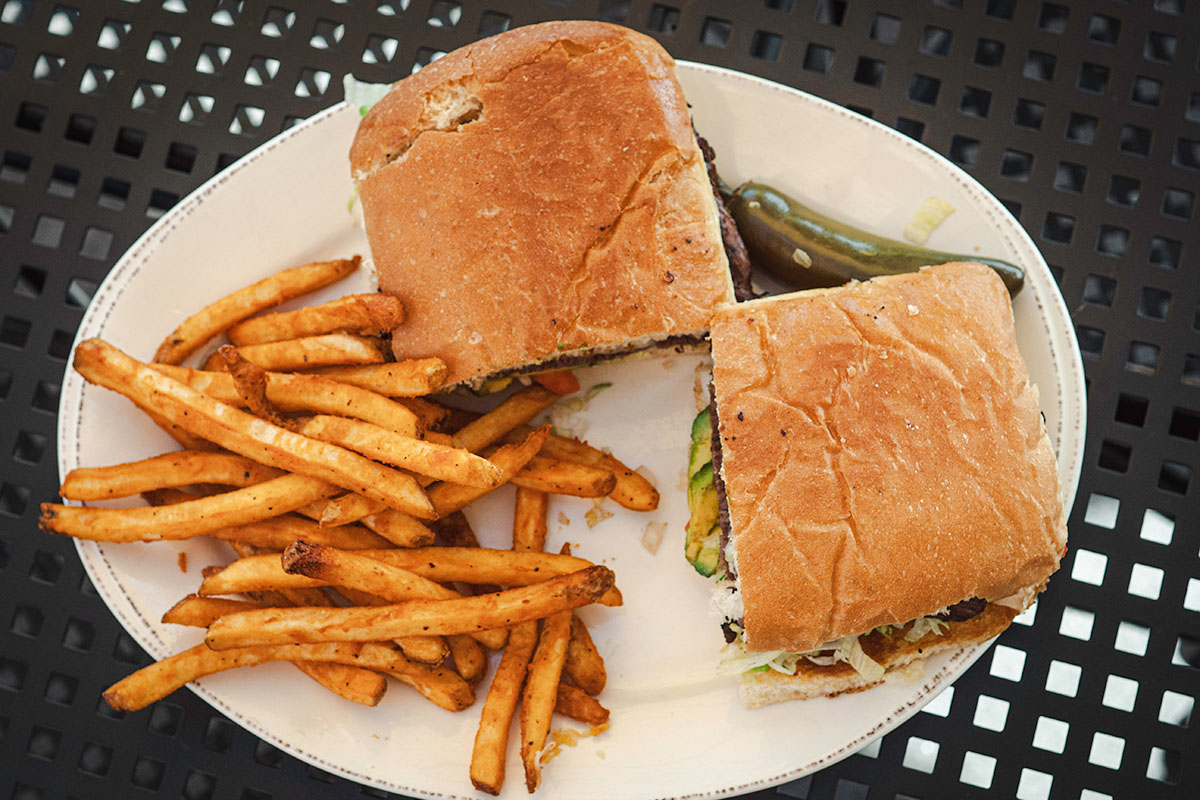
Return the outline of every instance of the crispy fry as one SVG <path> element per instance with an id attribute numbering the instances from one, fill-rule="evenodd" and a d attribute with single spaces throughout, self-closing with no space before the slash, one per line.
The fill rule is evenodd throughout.
<path id="1" fill-rule="evenodd" d="M 481 681 L 486 672 L 487 664 L 487 657 L 479 643 L 469 635 L 459 634 L 445 637 L 451 652 L 451 656 L 456 670 L 463 679 L 473 686 Z"/>
<path id="2" fill-rule="evenodd" d="M 411 548 L 431 546 L 434 540 L 434 532 L 410 514 L 396 509 L 386 509 L 362 518 L 361 523 L 373 532 L 389 541 L 398 547 Z"/>
<path id="3" fill-rule="evenodd" d="M 386 681 L 383 675 L 357 665 L 312 661 L 292 662 L 295 668 L 323 687 L 337 695 L 354 702 L 371 704 L 371 698 L 382 693 L 386 688 Z M 323 589 L 284 589 L 277 592 L 247 592 L 250 599 L 261 606 L 281 607 L 294 606 L 327 605 L 331 601 Z M 259 548 L 238 542 L 230 542 L 230 547 L 242 558 L 261 553 Z M 204 572 L 208 575 L 211 568 L 206 568 Z M 278 554 L 274 558 L 278 564 Z"/>
<path id="4" fill-rule="evenodd" d="M 466 598 L 439 600 L 415 600 L 393 605 L 368 608 L 296 608 L 251 610 L 218 619 L 208 630 L 207 643 L 215 650 L 256 644 L 329 641 L 374 641 L 410 635 L 450 635 L 511 626 L 532 619 L 538 619 L 594 602 L 613 584 L 613 574 L 607 567 L 593 566 L 536 585 L 510 589 L 499 593 Z M 569 614 L 565 624 L 569 633 Z"/>
<path id="5" fill-rule="evenodd" d="M 276 306 L 293 298 L 334 283 L 357 269 L 362 259 L 356 256 L 350 260 L 318 262 L 282 271 L 214 302 L 183 322 L 159 347 L 153 360 L 158 363 L 179 364 L 209 340 L 232 325 L 256 313 Z"/>
<path id="6" fill-rule="evenodd" d="M 465 425 L 454 434 L 453 441 L 455 446 L 476 452 L 497 441 L 516 426 L 527 423 L 554 403 L 559 396 L 541 386 L 534 385 L 525 388 L 505 399 L 499 406 Z"/>
<path id="7" fill-rule="evenodd" d="M 416 663 L 406 658 L 394 646 L 378 643 L 363 644 L 359 662 L 364 667 L 386 673 L 415 689 L 428 699 L 446 710 L 460 711 L 473 704 L 475 697 L 473 687 L 452 670 L 443 665 L 435 666 Z"/>
<path id="8" fill-rule="evenodd" d="M 323 526 L 334 527 L 355 522 L 366 516 L 387 509 L 383 504 L 352 492 L 343 494 L 303 507 L 299 512 L 316 520 Z"/>
<path id="9" fill-rule="evenodd" d="M 175 423 L 224 447 L 271 466 L 329 481 L 420 517 L 433 515 L 432 506 L 413 478 L 342 449 L 297 435 L 219 402 L 140 363 L 100 339 L 91 339 L 80 344 L 75 351 L 75 367 L 88 381 L 136 398 Z"/>
<path id="10" fill-rule="evenodd" d="M 651 511 L 657 508 L 660 497 L 658 492 L 648 480 L 614 457 L 579 440 L 552 434 L 543 446 L 541 454 L 548 457 L 609 469 L 616 476 L 616 486 L 609 494 L 616 502 L 626 508 L 638 511 Z M 522 425 L 506 435 L 505 442 L 518 441 L 529 429 Z"/>
<path id="11" fill-rule="evenodd" d="M 543 624 L 537 648 L 531 661 L 523 694 L 520 718 L 521 738 L 521 758 L 524 765 L 526 785 L 529 792 L 535 792 L 540 781 L 540 752 L 544 748 L 557 698 L 557 689 L 565 659 L 570 630 L 571 610 L 564 610 L 548 618 Z"/>
<path id="12" fill-rule="evenodd" d="M 347 550 L 359 550 L 387 548 L 392 544 L 386 539 L 361 526 L 353 525 L 330 528 L 323 528 L 315 523 L 292 514 L 288 514 L 254 523 L 219 530 L 208 534 L 216 538 L 228 541 L 237 541 L 278 552 L 297 539 L 304 539 L 315 543 Z"/>
<path id="13" fill-rule="evenodd" d="M 223 448 L 200 437 L 194 435 L 134 400 L 134 404 L 153 422 L 185 450 L 204 452 L 224 452 Z"/>
<path id="14" fill-rule="evenodd" d="M 119 509 L 67 506 L 49 503 L 42 504 L 39 523 L 44 531 L 91 540 L 119 542 L 183 539 L 265 519 L 337 492 L 337 487 L 318 479 L 297 475 L 286 475 L 230 492 L 160 507 L 143 507 Z"/>
<path id="15" fill-rule="evenodd" d="M 105 690 L 103 697 L 113 709 L 121 711 L 136 711 L 166 696 L 190 682 L 207 675 L 234 668 L 255 666 L 273 661 L 331 661 L 350 664 L 357 663 L 360 646 L 352 643 L 310 645 L 287 645 L 276 647 L 239 648 L 222 652 L 216 652 L 201 644 L 157 662 L 135 672 Z M 376 705 L 383 694 L 381 690 L 367 705 Z M 381 681 L 378 685 L 386 687 L 386 683 Z"/>
<path id="16" fill-rule="evenodd" d="M 497 485 L 502 476 L 501 470 L 490 462 L 464 449 L 449 447 L 399 435 L 362 421 L 326 415 L 316 415 L 299 424 L 298 431 L 302 435 L 341 446 L 383 462 L 434 478 L 458 484 L 488 489 Z"/>
<path id="17" fill-rule="evenodd" d="M 295 668 L 340 697 L 360 702 L 359 698 L 370 697 L 378 684 L 387 684 L 383 675 L 361 666 L 321 661 L 293 661 Z M 290 606 L 328 606 L 332 602 L 323 589 L 282 589 L 278 591 L 256 591 L 246 594 L 261 606 L 280 608 Z M 229 542 L 229 546 L 241 559 L 262 553 L 259 548 L 239 542 Z M 278 553 L 274 558 L 278 564 Z"/>
<path id="18" fill-rule="evenodd" d="M 547 532 L 548 495 L 540 491 L 519 487 L 516 491 L 514 515 L 513 538 L 513 550 L 544 551 Z"/>
<path id="19" fill-rule="evenodd" d="M 616 476 L 608 469 L 535 455 L 524 468 L 511 479 L 514 485 L 543 492 L 589 498 L 607 496 L 616 486 Z"/>
<path id="20" fill-rule="evenodd" d="M 391 397 L 420 397 L 435 391 L 443 385 L 448 371 L 444 362 L 437 358 L 424 358 L 376 365 L 330 367 L 317 370 L 318 374 L 340 382 L 376 392 Z"/>
<path id="21" fill-rule="evenodd" d="M 449 410 L 444 407 L 420 397 L 398 397 L 395 401 L 406 406 L 416 415 L 426 429 L 437 430 L 450 414 Z"/>
<path id="22" fill-rule="evenodd" d="M 208 535 L 228 542 L 236 548 L 244 550 L 246 546 L 266 551 L 280 551 L 296 539 L 305 539 L 319 544 L 353 550 L 388 548 L 392 542 L 360 526 L 345 526 L 338 528 L 326 529 L 291 514 L 283 515 L 253 523 L 212 531 Z M 156 489 L 142 493 L 149 504 L 155 506 L 171 505 L 195 499 L 195 496 L 176 489 Z"/>
<path id="23" fill-rule="evenodd" d="M 405 406 L 378 393 L 316 375 L 289 373 L 267 372 L 266 399 L 280 411 L 307 411 L 351 417 L 367 421 L 402 435 L 421 436 L 422 426 L 416 414 Z M 205 371 L 153 364 L 152 368 L 213 398 L 229 405 L 240 405 L 242 401 L 232 376 L 224 372 Z"/>
<path id="24" fill-rule="evenodd" d="M 457 511 L 434 522 L 433 527 L 436 532 L 435 544 L 442 547 L 478 548 L 482 546 L 463 511 Z M 500 591 L 501 587 L 494 584 L 469 584 L 460 582 L 455 587 L 465 595 L 485 594 Z"/>
<path id="25" fill-rule="evenodd" d="M 389 358 L 390 349 L 386 342 L 378 338 L 336 333 L 239 347 L 237 351 L 243 358 L 265 369 L 283 372 L 316 368 L 334 365 L 382 364 Z M 223 358 L 217 352 L 204 363 L 204 370 L 219 371 L 224 368 Z"/>
<path id="26" fill-rule="evenodd" d="M 249 601 L 224 598 L 208 598 L 192 594 L 184 597 L 163 615 L 161 622 L 194 627 L 206 627 L 222 615 L 260 607 L 260 604 Z"/>
<path id="27" fill-rule="evenodd" d="M 597 649 L 584 622 L 576 614 L 572 616 L 570 636 L 565 665 L 565 670 L 575 684 L 589 695 L 598 695 L 603 689 L 606 683 L 606 670 L 604 662 Z"/>
<path id="28" fill-rule="evenodd" d="M 434 543 L 435 532 L 411 515 L 399 510 L 391 509 L 376 501 L 350 493 L 315 504 L 310 504 L 298 510 L 302 514 L 317 519 L 322 527 L 328 528 L 341 526 L 357 521 L 398 547 L 424 547 Z"/>
<path id="29" fill-rule="evenodd" d="M 69 472 L 59 490 L 62 498 L 83 501 L 128 497 L 154 489 L 182 486 L 197 483 L 208 483 L 235 486 L 248 486 L 280 476 L 282 472 L 235 454 L 189 451 L 173 452 L 139 461 L 98 468 L 78 468 Z"/>
<path id="30" fill-rule="evenodd" d="M 554 710 L 563 715 L 590 725 L 601 725 L 609 720 L 609 711 L 594 698 L 580 688 L 560 681 L 558 685 L 557 696 Z"/>
<path id="31" fill-rule="evenodd" d="M 457 511 L 442 517 L 431 524 L 436 533 L 435 544 L 440 547 L 477 548 L 482 546 L 463 511 Z"/>
<path id="32" fill-rule="evenodd" d="M 549 432 L 549 426 L 543 426 L 532 433 L 520 445 L 503 445 L 490 455 L 489 460 L 502 471 L 501 483 L 507 482 L 529 462 L 540 448 Z M 481 489 L 443 482 L 431 486 L 428 491 L 428 496 L 436 511 L 437 516 L 442 517 L 461 509 L 494 489 Z"/>
<path id="33" fill-rule="evenodd" d="M 290 425 L 282 417 L 267 396 L 267 373 L 259 366 L 243 357 L 237 349 L 229 345 L 224 345 L 218 349 L 217 353 L 233 380 L 242 405 L 249 409 L 251 414 L 267 420 L 278 426 L 290 429 Z"/>
<path id="34" fill-rule="evenodd" d="M 469 775 L 476 789 L 498 796 L 504 779 L 507 745 L 511 721 L 524 685 L 528 664 L 537 642 L 537 621 L 530 621 L 514 627 L 492 683 L 481 714 L 480 724 L 475 739 Z"/>
<path id="35" fill-rule="evenodd" d="M 437 582 L 491 583 L 508 586 L 527 586 L 592 566 L 586 559 L 565 555 L 476 548 L 425 547 L 362 551 L 357 553 Z M 204 596 L 326 586 L 328 582 L 283 572 L 278 553 L 242 558 L 205 576 L 197 594 Z M 614 587 L 600 598 L 600 604 L 614 606 L 622 603 L 620 593 Z"/>
<path id="36" fill-rule="evenodd" d="M 418 599 L 434 600 L 460 598 L 460 593 L 406 570 L 360 554 L 323 546 L 304 541 L 293 542 L 283 553 L 281 562 L 284 572 L 304 575 L 330 584 L 372 594 L 392 603 Z M 502 648 L 506 640 L 507 630 L 469 632 L 472 636 L 494 650 Z"/>
<path id="37" fill-rule="evenodd" d="M 350 295 L 319 305 L 307 306 L 294 311 L 268 314 L 250 319 L 228 328 L 226 335 L 233 344 L 239 347 L 250 345 L 340 332 L 375 335 L 392 331 L 404 320 L 404 310 L 401 301 L 393 295 L 376 293 Z"/>

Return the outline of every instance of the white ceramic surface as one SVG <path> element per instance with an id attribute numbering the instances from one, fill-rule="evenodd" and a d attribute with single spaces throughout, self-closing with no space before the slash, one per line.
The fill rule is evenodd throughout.
<path id="1" fill-rule="evenodd" d="M 550 548 L 570 540 L 577 554 L 614 568 L 627 605 L 583 610 L 610 673 L 602 700 L 612 711 L 612 729 L 563 752 L 544 772 L 543 797 L 590 798 L 723 797 L 786 781 L 841 759 L 908 717 L 968 667 L 983 647 L 935 659 L 918 682 L 892 681 L 867 693 L 748 711 L 739 704 L 733 680 L 712 676 L 722 639 L 706 608 L 709 586 L 680 557 L 686 511 L 682 480 L 689 423 L 697 408 L 696 386 L 707 365 L 702 355 L 643 358 L 580 371 L 583 386 L 612 381 L 582 414 L 588 439 L 651 471 L 664 495 L 657 512 L 637 515 L 606 503 L 614 515 L 589 530 L 583 518 L 591 502 L 555 497 L 550 512 Z M 720 170 L 731 185 L 751 177 L 775 184 L 819 209 L 875 232 L 895 236 L 926 197 L 936 194 L 958 209 L 929 240 L 930 247 L 1001 257 L 1024 265 L 1029 279 L 1015 306 L 1020 347 L 1030 366 L 1060 463 L 1064 495 L 1069 504 L 1078 482 L 1083 444 L 1083 372 L 1068 314 L 1043 260 L 1015 220 L 977 183 L 935 153 L 883 126 L 800 92 L 726 70 L 681 62 L 679 70 L 699 128 L 717 150 Z M 366 252 L 365 236 L 346 206 L 351 193 L 346 155 L 359 115 L 343 103 L 284 133 L 205 184 L 154 225 L 121 260 L 94 297 L 78 336 L 102 336 L 138 358 L 148 359 L 163 336 L 197 308 L 272 271 L 314 259 Z M 192 688 L 237 723 L 301 759 L 363 783 L 419 797 L 474 797 L 467 771 L 480 705 L 456 715 L 441 711 L 396 684 L 377 708 L 363 708 L 335 698 L 283 663 L 206 678 Z M 209 541 L 123 545 L 79 544 L 80 555 L 100 594 L 133 637 L 158 658 L 200 642 L 199 632 L 160 624 L 160 614 L 199 583 L 201 566 L 228 561 L 227 550 Z M 90 387 L 69 371 L 63 386 L 59 435 L 60 470 L 132 460 L 173 448 L 173 443 L 117 395 Z M 508 546 L 512 493 L 503 489 L 471 509 L 470 516 L 486 545 Z M 639 544 L 646 524 L 668 522 L 668 534 L 656 555 Z M 525 796 L 515 747 L 511 747 L 505 797 Z M 324 298 L 368 287 L 365 274 L 323 292 Z M 188 573 L 179 570 L 180 553 L 187 553 Z"/>

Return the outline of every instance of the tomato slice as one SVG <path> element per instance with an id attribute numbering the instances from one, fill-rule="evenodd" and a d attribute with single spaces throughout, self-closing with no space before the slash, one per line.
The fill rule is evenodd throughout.
<path id="1" fill-rule="evenodd" d="M 532 380 L 550 391 L 560 395 L 566 395 L 574 393 L 580 390 L 580 383 L 571 370 L 560 370 L 531 375 Z"/>

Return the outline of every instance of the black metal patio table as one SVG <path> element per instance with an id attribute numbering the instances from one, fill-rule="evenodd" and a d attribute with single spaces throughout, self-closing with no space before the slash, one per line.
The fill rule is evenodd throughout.
<path id="1" fill-rule="evenodd" d="M 185 689 L 137 714 L 111 712 L 100 690 L 149 660 L 92 589 L 70 541 L 37 531 L 38 503 L 56 494 L 55 427 L 60 383 L 75 331 L 96 289 L 121 253 L 154 221 L 196 186 L 275 134 L 341 99 L 342 75 L 383 83 L 479 37 L 546 19 L 597 18 L 627 25 L 657 38 L 676 57 L 734 68 L 806 90 L 884 123 L 946 155 L 988 187 L 1021 222 L 1047 258 L 1075 322 L 1088 382 L 1088 438 L 1079 492 L 1070 519 L 1070 552 L 1028 625 L 1015 625 L 968 673 L 912 719 L 856 755 L 803 779 L 751 795 L 757 798 L 1082 798 L 1200 797 L 1200 741 L 1192 717 L 1200 686 L 1200 521 L 1200 427 L 1200 235 L 1194 219 L 1200 184 L 1200 3 L 1195 0 L 911 0 L 667 0 L 320 0 L 0 0 L 0 575 L 0 799 L 147 797 L 228 800 L 310 797 L 393 797 L 322 772 L 257 740 Z"/>

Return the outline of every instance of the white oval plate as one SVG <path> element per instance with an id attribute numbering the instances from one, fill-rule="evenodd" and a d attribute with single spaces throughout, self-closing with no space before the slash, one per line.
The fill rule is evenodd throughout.
<path id="1" fill-rule="evenodd" d="M 584 412 L 587 439 L 651 470 L 664 496 L 659 510 L 640 516 L 606 503 L 614 515 L 589 530 L 583 518 L 591 502 L 555 497 L 550 514 L 551 548 L 569 540 L 579 555 L 613 567 L 627 602 L 623 609 L 589 608 L 583 612 L 609 668 L 609 684 L 601 699 L 613 711 L 610 731 L 567 750 L 543 771 L 545 797 L 606 798 L 724 797 L 794 779 L 846 756 L 904 720 L 966 669 L 983 647 L 935 658 L 919 681 L 892 680 L 870 692 L 748 711 L 737 700 L 734 681 L 712 676 L 723 638 L 707 610 L 709 586 L 680 557 L 687 512 L 682 480 L 689 426 L 697 407 L 696 387 L 707 366 L 702 355 L 643 358 L 580 371 L 584 386 L 611 381 Z M 1084 412 L 1083 375 L 1072 325 L 1048 268 L 1016 221 L 974 180 L 927 148 L 881 125 L 801 92 L 731 71 L 681 62 L 679 71 L 700 130 L 716 148 L 721 172 L 731 184 L 753 177 L 776 185 L 824 211 L 872 231 L 895 236 L 927 196 L 939 196 L 957 209 L 928 242 L 938 249 L 996 256 L 1022 264 L 1029 278 L 1014 305 L 1020 346 L 1038 386 L 1068 505 L 1074 495 L 1082 459 Z M 156 223 L 121 260 L 99 289 L 79 330 L 80 338 L 102 336 L 138 358 L 149 359 L 161 339 L 189 314 L 224 294 L 282 268 L 312 260 L 367 252 L 365 236 L 346 206 L 352 194 L 346 155 L 359 115 L 343 103 L 284 133 L 208 182 Z M 459 714 L 444 713 L 395 683 L 378 708 L 363 708 L 336 698 L 283 663 L 208 677 L 192 687 L 208 702 L 261 738 L 325 770 L 394 792 L 425 797 L 474 797 L 467 768 L 481 704 Z M 230 560 L 223 545 L 197 541 L 130 545 L 79 544 L 79 555 L 101 595 L 130 634 L 156 658 L 201 642 L 199 631 L 160 624 L 161 613 L 198 586 L 200 567 Z M 60 409 L 60 470 L 116 463 L 174 449 L 173 443 L 116 394 L 90 387 L 68 370 Z M 510 541 L 512 494 L 502 489 L 469 513 L 485 544 L 505 548 Z M 525 796 L 513 734 L 504 796 Z M 669 532 L 656 555 L 639 544 L 647 522 L 667 522 Z M 369 287 L 365 273 L 323 293 L 325 298 Z"/>

